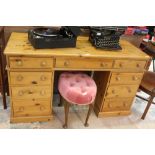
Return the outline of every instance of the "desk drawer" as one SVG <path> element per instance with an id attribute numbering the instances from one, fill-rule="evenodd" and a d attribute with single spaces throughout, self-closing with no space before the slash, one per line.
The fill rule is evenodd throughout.
<path id="1" fill-rule="evenodd" d="M 143 76 L 143 73 L 112 73 L 111 80 L 110 81 L 110 85 L 113 84 L 128 84 L 126 83 L 131 84 L 139 84 Z"/>
<path id="2" fill-rule="evenodd" d="M 24 86 L 26 87 L 11 87 L 12 97 L 12 98 L 17 99 L 34 99 L 32 98 L 36 99 L 37 98 L 42 99 L 46 99 L 51 97 L 51 87 L 49 86 L 32 86 L 34 87 L 28 86 Z"/>
<path id="3" fill-rule="evenodd" d="M 143 70 L 145 68 L 146 62 L 146 61 L 141 60 L 143 61 L 137 60 L 115 60 L 114 68 L 126 69 L 130 69 Z"/>
<path id="4" fill-rule="evenodd" d="M 53 68 L 53 58 L 46 58 L 38 57 L 34 58 L 30 57 L 10 57 L 9 60 L 10 64 L 10 68 L 35 68 L 33 69 L 38 68 Z"/>
<path id="5" fill-rule="evenodd" d="M 76 59 L 72 58 L 57 58 L 56 61 L 56 67 L 59 68 L 71 68 L 75 69 L 73 68 L 77 69 L 75 68 L 80 69 L 93 69 L 112 68 L 113 64 L 113 60 L 96 59 L 86 58 L 74 58 Z"/>
<path id="6" fill-rule="evenodd" d="M 14 115 L 15 117 L 34 116 L 44 116 L 51 115 L 51 105 L 50 100 L 44 101 L 40 101 L 40 100 L 38 101 L 34 100 L 36 101 L 30 100 L 23 100 L 19 101 L 13 100 L 13 109 Z"/>
<path id="7" fill-rule="evenodd" d="M 113 86 L 109 86 L 106 94 L 106 98 L 110 98 L 121 97 L 134 97 L 137 91 L 139 85 L 111 85 Z"/>
<path id="8" fill-rule="evenodd" d="M 120 99 L 106 99 L 102 108 L 103 113 L 105 111 L 114 111 L 125 110 L 129 110 L 132 104 L 133 98 L 122 98 Z"/>
<path id="9" fill-rule="evenodd" d="M 51 85 L 52 75 L 52 73 L 50 72 L 10 72 L 10 77 L 11 85 Z"/>

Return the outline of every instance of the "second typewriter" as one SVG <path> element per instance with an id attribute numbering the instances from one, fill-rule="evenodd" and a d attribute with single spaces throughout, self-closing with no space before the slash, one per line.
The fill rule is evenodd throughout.
<path id="1" fill-rule="evenodd" d="M 125 31 L 126 27 L 116 26 L 111 26 L 113 27 L 107 26 L 96 27 L 92 26 L 94 27 L 90 27 L 90 34 L 89 39 L 93 46 L 97 47 L 95 48 L 100 48 L 110 50 L 120 50 L 122 49 L 120 45 L 119 44 L 120 37 Z"/>

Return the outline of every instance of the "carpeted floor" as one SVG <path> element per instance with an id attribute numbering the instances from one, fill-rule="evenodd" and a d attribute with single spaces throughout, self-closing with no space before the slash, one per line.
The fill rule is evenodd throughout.
<path id="1" fill-rule="evenodd" d="M 70 109 L 69 118 L 69 128 L 74 129 L 90 129 L 88 128 L 96 129 L 103 129 L 101 128 L 109 129 L 113 128 L 116 129 L 120 128 L 122 129 L 126 129 L 151 128 L 155 128 L 155 105 L 152 105 L 145 120 L 141 120 L 140 118 L 143 112 L 146 105 L 146 102 L 136 98 L 133 104 L 132 109 L 132 114 L 128 116 L 107 117 L 97 118 L 93 111 L 89 120 L 89 127 L 85 128 L 83 124 L 87 113 L 87 107 L 81 107 L 74 106 Z M 3 110 L 2 105 L 2 101 L 0 97 L 0 128 L 3 129 L 54 129 L 62 129 L 62 125 L 64 121 L 64 109 L 63 107 L 59 107 L 57 106 L 58 102 L 58 96 L 54 96 L 54 104 L 53 108 L 54 112 L 54 119 L 48 122 L 44 122 L 26 123 L 10 124 L 9 118 L 10 112 L 10 108 L 9 106 L 7 110 Z M 9 103 L 9 97 L 7 100 L 8 100 Z"/>

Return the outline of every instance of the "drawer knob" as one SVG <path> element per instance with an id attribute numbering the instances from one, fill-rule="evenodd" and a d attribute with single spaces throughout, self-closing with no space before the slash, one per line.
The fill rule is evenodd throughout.
<path id="1" fill-rule="evenodd" d="M 42 61 L 41 64 L 42 67 L 44 67 L 48 64 L 44 61 Z"/>
<path id="2" fill-rule="evenodd" d="M 119 81 L 122 79 L 120 77 L 116 77 L 116 80 Z"/>
<path id="3" fill-rule="evenodd" d="M 19 111 L 22 112 L 24 111 L 24 107 L 22 105 L 20 108 L 19 106 Z"/>
<path id="4" fill-rule="evenodd" d="M 29 92 L 28 90 L 28 94 L 33 94 L 34 92 L 30 90 Z"/>
<path id="5" fill-rule="evenodd" d="M 101 62 L 100 65 L 101 67 L 105 67 L 107 65 L 105 63 Z"/>
<path id="6" fill-rule="evenodd" d="M 67 62 L 66 60 L 64 63 L 64 66 L 68 66 L 69 64 L 68 60 Z"/>
<path id="7" fill-rule="evenodd" d="M 40 95 L 44 96 L 46 93 L 43 89 L 41 92 L 40 90 Z"/>
<path id="8" fill-rule="evenodd" d="M 139 68 L 140 66 L 140 64 L 135 65 Z"/>
<path id="9" fill-rule="evenodd" d="M 22 81 L 23 80 L 23 76 L 22 75 L 18 75 L 17 77 L 17 81 Z"/>
<path id="10" fill-rule="evenodd" d="M 17 60 L 16 62 L 17 66 L 22 66 L 22 61 L 21 60 Z"/>
<path id="11" fill-rule="evenodd" d="M 47 79 L 46 76 L 43 75 L 40 77 L 41 81 L 45 81 Z"/>
<path id="12" fill-rule="evenodd" d="M 24 95 L 24 92 L 22 90 L 18 92 L 19 97 L 20 96 Z"/>
<path id="13" fill-rule="evenodd" d="M 42 111 L 46 109 L 45 108 L 44 106 L 40 106 L 40 110 Z"/>
<path id="14" fill-rule="evenodd" d="M 136 81 L 138 80 L 138 77 L 134 76 L 133 75 L 133 80 Z"/>
<path id="15" fill-rule="evenodd" d="M 123 66 L 122 62 L 121 64 L 120 62 L 119 67 L 121 67 L 122 69 Z"/>

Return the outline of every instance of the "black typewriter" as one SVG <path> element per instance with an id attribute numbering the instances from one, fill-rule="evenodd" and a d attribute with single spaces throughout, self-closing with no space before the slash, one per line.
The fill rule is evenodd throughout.
<path id="1" fill-rule="evenodd" d="M 37 49 L 50 48 L 59 48 L 72 47 L 76 47 L 76 43 L 77 37 L 80 33 L 80 29 L 79 27 L 71 26 L 62 26 L 64 27 L 56 28 L 46 28 L 44 27 L 36 28 L 29 30 L 28 34 L 28 38 L 33 47 Z"/>
<path id="2" fill-rule="evenodd" d="M 119 44 L 120 37 L 125 31 L 126 27 L 116 26 L 102 26 L 100 27 L 90 27 L 90 34 L 89 39 L 93 46 L 97 47 L 95 48 L 100 48 L 110 50 L 118 50 L 122 49 L 120 45 Z"/>

